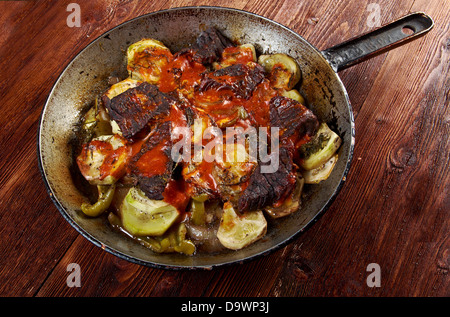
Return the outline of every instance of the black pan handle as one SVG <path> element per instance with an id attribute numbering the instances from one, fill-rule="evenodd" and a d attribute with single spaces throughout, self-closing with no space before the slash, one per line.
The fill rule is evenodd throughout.
<path id="1" fill-rule="evenodd" d="M 423 35 L 433 28 L 434 23 L 431 17 L 421 12 L 415 12 L 370 32 L 347 41 L 322 51 L 322 53 L 334 70 L 337 72 L 377 55 L 417 38 Z"/>

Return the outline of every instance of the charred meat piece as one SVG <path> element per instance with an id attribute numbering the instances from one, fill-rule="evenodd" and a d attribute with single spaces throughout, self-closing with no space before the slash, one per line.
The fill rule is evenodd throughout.
<path id="1" fill-rule="evenodd" d="M 148 198 L 158 200 L 162 200 L 164 191 L 171 178 L 174 167 L 174 163 L 171 157 L 171 150 L 172 146 L 171 135 L 171 121 L 166 121 L 156 127 L 147 141 L 142 146 L 140 150 L 131 160 L 129 167 L 132 175 L 136 181 L 136 185 L 145 193 Z"/>
<path id="2" fill-rule="evenodd" d="M 263 67 L 255 63 L 250 63 L 248 64 L 237 64 L 220 69 L 209 73 L 205 73 L 198 88 L 199 92 L 204 92 L 208 90 L 228 90 L 234 93 L 237 98 L 249 99 L 257 85 L 265 78 L 265 75 Z"/>
<path id="3" fill-rule="evenodd" d="M 279 129 L 280 142 L 288 138 L 293 138 L 294 145 L 296 143 L 306 136 L 311 138 L 317 132 L 319 125 L 319 121 L 312 111 L 307 108 L 300 103 L 292 99 L 281 96 L 276 96 L 271 99 L 269 104 L 270 108 L 270 123 L 272 127 L 278 127 Z"/>
<path id="4" fill-rule="evenodd" d="M 264 207 L 273 205 L 277 202 L 283 200 L 291 193 L 295 186 L 296 178 L 295 167 L 293 163 L 292 154 L 286 147 L 280 147 L 279 152 L 279 165 L 277 170 L 272 173 L 264 173 L 261 171 L 261 167 L 265 163 L 260 163 L 250 177 L 248 185 L 243 192 L 238 201 L 238 211 L 242 213 L 246 211 L 260 210 Z"/>
<path id="5" fill-rule="evenodd" d="M 119 127 L 124 137 L 129 140 L 137 133 L 143 129 L 151 120 L 161 118 L 167 116 L 171 108 L 171 104 L 177 103 L 176 99 L 159 91 L 155 85 L 144 82 L 139 86 L 129 89 L 110 100 L 105 94 L 102 99 L 109 113 L 111 120 L 115 121 Z"/>
<path id="6" fill-rule="evenodd" d="M 205 65 L 211 64 L 216 61 L 220 58 L 222 53 L 225 48 L 233 46 L 233 43 L 216 29 L 214 28 L 209 28 L 202 32 L 197 39 L 195 44 L 189 49 L 187 50 L 193 52 L 193 59 L 198 62 Z M 186 50 L 183 51 L 186 52 Z"/>
<path id="7" fill-rule="evenodd" d="M 300 103 L 292 99 L 280 96 L 275 96 L 270 101 L 270 123 L 272 127 L 279 127 L 279 131 L 280 145 L 278 151 L 278 168 L 274 172 L 262 173 L 261 168 L 264 164 L 260 163 L 254 172 L 250 177 L 249 183 L 239 199 L 238 204 L 238 210 L 242 212 L 250 210 L 257 210 L 267 206 L 272 206 L 278 202 L 282 202 L 289 196 L 295 187 L 296 181 L 296 167 L 292 160 L 295 153 L 295 145 L 300 141 L 306 137 L 308 138 L 314 135 L 318 129 L 319 123 L 315 115 L 308 109 Z M 293 142 L 286 142 L 290 140 Z"/>
<path id="8" fill-rule="evenodd" d="M 138 182 L 138 186 L 145 194 L 148 198 L 156 200 L 163 200 L 164 198 L 163 194 L 167 185 L 170 180 L 170 175 L 166 177 L 166 175 L 157 175 L 150 177 L 140 177 Z"/>

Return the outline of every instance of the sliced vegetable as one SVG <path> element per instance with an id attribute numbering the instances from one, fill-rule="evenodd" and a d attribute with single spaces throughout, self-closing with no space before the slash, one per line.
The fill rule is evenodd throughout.
<path id="1" fill-rule="evenodd" d="M 301 71 L 299 66 L 295 60 L 291 57 L 285 54 L 279 53 L 278 54 L 264 55 L 260 55 L 258 59 L 258 63 L 264 67 L 267 73 L 269 73 L 272 84 L 277 88 L 282 88 L 286 90 L 290 90 L 300 81 L 301 77 Z"/>
<path id="2" fill-rule="evenodd" d="M 84 116 L 84 119 L 82 125 L 82 130 L 87 134 L 93 135 L 94 131 L 93 131 L 96 125 L 97 119 L 96 121 L 97 111 L 97 98 L 94 105 L 88 110 Z"/>
<path id="3" fill-rule="evenodd" d="M 145 246 L 149 248 L 155 252 L 162 253 L 171 253 L 175 252 L 180 253 L 187 255 L 192 255 L 196 252 L 196 247 L 194 243 L 190 240 L 186 238 L 187 229 L 184 223 L 180 223 L 178 227 L 172 228 L 162 236 L 158 237 L 152 237 L 148 236 L 144 237 L 138 237 L 137 240 Z"/>
<path id="4" fill-rule="evenodd" d="M 227 202 L 224 205 L 222 219 L 216 236 L 224 247 L 235 250 L 241 249 L 263 237 L 267 231 L 267 222 L 262 211 L 255 211 L 247 212 L 242 215 L 238 215 L 235 211 L 231 203 Z"/>
<path id="5" fill-rule="evenodd" d="M 338 155 L 336 154 L 333 156 L 327 161 L 318 167 L 314 169 L 305 171 L 303 172 L 303 176 L 305 180 L 305 183 L 310 184 L 316 184 L 327 179 L 331 173 L 338 159 Z"/>
<path id="6" fill-rule="evenodd" d="M 106 185 L 115 183 L 118 179 L 122 177 L 126 171 L 126 165 L 128 157 L 128 148 L 125 139 L 118 135 L 103 135 L 93 139 L 88 143 L 84 144 L 80 153 L 77 158 L 77 163 L 80 171 L 86 180 L 95 185 Z"/>
<path id="7" fill-rule="evenodd" d="M 265 208 L 266 213 L 273 218 L 278 218 L 286 216 L 298 210 L 300 206 L 301 195 L 305 181 L 299 174 L 296 179 L 296 185 L 293 191 L 284 201 L 280 206 L 274 206 Z"/>
<path id="8" fill-rule="evenodd" d="M 206 213 L 205 208 L 204 201 L 200 201 L 193 199 L 191 202 L 191 218 L 192 222 L 196 225 L 204 225 L 206 222 Z"/>
<path id="9" fill-rule="evenodd" d="M 250 155 L 250 151 L 247 146 L 240 142 L 223 144 L 221 148 L 223 152 L 223 160 L 216 160 L 212 173 L 214 179 L 218 186 L 219 191 L 222 198 L 234 204 L 236 204 L 245 188 L 250 177 L 257 165 L 256 159 L 255 159 Z"/>
<path id="10" fill-rule="evenodd" d="M 196 252 L 196 247 L 194 243 L 190 240 L 186 238 L 187 233 L 187 229 L 184 223 L 181 223 L 177 226 L 173 227 L 168 230 L 161 236 L 140 236 L 138 237 L 130 236 L 146 247 L 157 253 L 169 253 L 176 252 L 181 253 L 187 255 L 192 255 Z M 111 225 L 115 228 L 120 230 L 124 230 L 122 222 L 120 218 L 112 212 L 108 216 L 108 220 Z"/>
<path id="11" fill-rule="evenodd" d="M 240 50 L 248 53 L 251 57 L 251 61 L 256 62 L 257 60 L 257 56 L 255 48 L 253 44 L 247 43 L 239 46 Z"/>
<path id="12" fill-rule="evenodd" d="M 158 83 L 163 69 L 172 59 L 173 57 L 169 49 L 160 41 L 153 39 L 144 39 L 129 46 L 127 50 L 127 69 L 131 78 L 148 82 L 154 84 Z"/>
<path id="13" fill-rule="evenodd" d="M 205 193 L 192 197 L 191 206 L 191 214 L 189 224 L 196 226 L 202 226 L 209 225 L 214 218 L 214 214 L 211 211 L 211 205 L 206 205 L 211 202 L 208 201 L 210 197 Z"/>
<path id="14" fill-rule="evenodd" d="M 222 53 L 222 57 L 219 63 L 214 63 L 214 69 L 218 69 L 230 66 L 236 64 L 245 64 L 249 62 L 257 62 L 257 57 L 255 47 L 251 44 L 244 44 L 239 46 L 233 46 L 225 48 Z"/>
<path id="15" fill-rule="evenodd" d="M 82 143 L 86 143 L 90 141 L 94 137 L 98 137 L 104 135 L 111 135 L 112 133 L 109 116 L 106 111 L 104 107 L 100 106 L 98 98 L 96 98 L 92 107 L 88 110 L 84 116 L 80 132 L 80 140 Z"/>
<path id="16" fill-rule="evenodd" d="M 249 153 L 249 148 L 244 144 L 240 142 L 235 143 L 223 144 L 222 148 L 223 154 L 223 159 L 216 162 L 217 166 L 222 170 L 218 178 L 218 182 L 221 184 L 226 184 L 230 185 L 242 183 L 242 180 L 248 178 L 253 171 L 257 164 L 257 161 L 250 155 L 255 153 Z"/>
<path id="17" fill-rule="evenodd" d="M 287 91 L 285 91 L 281 94 L 286 97 L 290 98 L 299 102 L 304 105 L 305 105 L 305 98 L 300 94 L 298 90 L 294 89 Z"/>
<path id="18" fill-rule="evenodd" d="M 97 186 L 99 195 L 98 199 L 96 203 L 92 205 L 88 203 L 82 203 L 81 208 L 82 212 L 86 215 L 92 217 L 97 217 L 104 213 L 110 206 L 114 196 L 116 184 L 113 184 L 109 186 L 101 185 Z"/>
<path id="19" fill-rule="evenodd" d="M 225 109 L 221 109 L 220 111 L 216 110 L 211 110 L 210 112 L 213 118 L 214 116 L 216 125 L 220 128 L 224 128 L 229 127 L 235 125 L 238 120 L 243 120 L 247 119 L 249 115 L 243 106 L 237 106 L 237 107 Z"/>
<path id="20" fill-rule="evenodd" d="M 192 197 L 193 200 L 197 202 L 202 202 L 202 203 L 206 202 L 209 198 L 208 195 L 205 194 L 202 194 Z"/>
<path id="21" fill-rule="evenodd" d="M 150 199 L 139 189 L 135 187 L 131 187 L 120 208 L 121 218 L 124 229 L 134 236 L 159 236 L 163 235 L 170 226 L 177 220 L 179 213 L 175 207 L 168 203 L 163 201 Z"/>
<path id="22" fill-rule="evenodd" d="M 206 129 L 213 127 L 213 121 L 207 116 L 199 113 L 199 117 L 195 118 L 194 122 L 191 126 L 192 131 L 191 136 L 191 141 L 194 146 L 190 162 L 184 165 L 182 171 L 182 175 L 186 183 L 190 184 L 187 189 L 187 194 L 192 197 L 195 196 L 212 193 L 216 191 L 216 184 L 214 178 L 209 176 L 214 165 L 209 160 L 205 160 L 205 151 L 203 148 L 203 139 Z M 207 155 L 211 155 L 211 153 L 207 153 Z"/>
<path id="23" fill-rule="evenodd" d="M 212 195 L 216 190 L 217 185 L 215 179 L 210 175 L 213 167 L 213 163 L 207 162 L 206 160 L 202 160 L 199 162 L 190 162 L 185 165 L 182 170 L 182 176 L 185 182 L 189 185 L 186 190 L 187 195 L 191 196 L 195 196 L 203 194 Z"/>
<path id="24" fill-rule="evenodd" d="M 142 81 L 130 78 L 126 78 L 126 79 L 114 84 L 106 91 L 105 95 L 110 99 L 111 99 L 131 88 L 137 87 L 138 85 L 142 83 Z"/>
<path id="25" fill-rule="evenodd" d="M 330 129 L 326 123 L 321 123 L 317 132 L 315 136 L 307 143 L 303 145 L 300 149 L 300 153 L 301 157 L 300 164 L 303 169 L 307 170 L 311 170 L 315 169 L 319 167 L 330 159 L 335 153 L 339 148 L 342 142 L 340 137 L 334 132 Z"/>

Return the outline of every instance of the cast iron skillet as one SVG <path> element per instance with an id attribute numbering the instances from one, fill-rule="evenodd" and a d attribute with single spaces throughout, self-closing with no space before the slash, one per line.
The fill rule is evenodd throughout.
<path id="1" fill-rule="evenodd" d="M 212 268 L 247 261 L 266 254 L 285 245 L 307 228 L 330 206 L 345 181 L 351 162 L 355 139 L 354 120 L 348 96 L 337 72 L 375 54 L 423 34 L 432 28 L 434 22 L 423 13 L 414 13 L 375 31 L 324 51 L 318 50 L 295 32 L 269 19 L 240 10 L 217 7 L 182 7 L 155 12 L 131 20 L 116 27 L 96 39 L 80 52 L 67 66 L 57 80 L 42 111 L 38 133 L 38 150 L 39 166 L 48 192 L 61 214 L 77 231 L 94 244 L 119 257 L 136 263 L 153 267 L 176 269 Z M 174 52 L 193 43 L 201 31 L 210 26 L 215 27 L 229 38 L 242 44 L 253 43 L 258 54 L 285 53 L 295 58 L 299 63 L 303 77 L 300 89 L 309 102 L 309 106 L 321 121 L 325 121 L 340 134 L 343 140 L 337 165 L 330 178 L 319 185 L 308 186 L 301 210 L 289 216 L 269 223 L 268 233 L 263 239 L 244 249 L 211 255 L 199 254 L 191 257 L 177 254 L 156 254 L 135 242 L 112 230 L 104 218 L 91 219 L 84 216 L 80 210 L 81 203 L 86 200 L 86 196 L 78 185 L 74 176 L 72 139 L 81 114 L 92 102 L 97 95 L 108 87 L 107 81 L 110 76 L 126 77 L 125 57 L 124 52 L 130 44 L 144 38 L 154 38 L 160 40 Z M 414 31 L 412 35 L 405 35 L 404 28 Z"/>

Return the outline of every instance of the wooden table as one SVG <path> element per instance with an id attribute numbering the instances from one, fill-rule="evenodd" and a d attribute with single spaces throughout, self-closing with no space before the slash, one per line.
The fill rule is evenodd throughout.
<path id="1" fill-rule="evenodd" d="M 77 1 L 81 10 L 80 27 L 68 27 L 66 21 L 70 1 L 0 1 L 0 68 L 1 72 L 0 107 L 1 147 L 0 158 L 0 295 L 33 297 L 124 296 L 134 297 L 161 296 L 247 297 L 360 296 L 388 297 L 407 296 L 445 297 L 450 295 L 448 270 L 450 263 L 449 213 L 450 209 L 449 191 L 450 59 L 450 2 L 443 0 L 357 0 L 248 1 L 191 2 L 187 1 Z M 377 7 L 382 25 L 414 11 L 423 11 L 433 17 L 436 25 L 426 36 L 339 73 L 353 105 L 356 124 L 356 144 L 353 163 L 345 185 L 331 207 L 315 224 L 292 243 L 271 254 L 245 264 L 205 271 L 169 271 L 140 266 L 115 257 L 90 243 L 65 221 L 49 198 L 37 167 L 36 135 L 39 115 L 53 84 L 67 63 L 86 45 L 107 30 L 136 16 L 166 8 L 199 4 L 228 6 L 253 12 L 289 26 L 321 50 L 373 29 Z M 67 287 L 68 263 L 78 263 L 81 269 L 81 287 Z M 379 287 L 367 283 L 373 270 L 371 263 L 377 264 L 381 274 Z"/>

